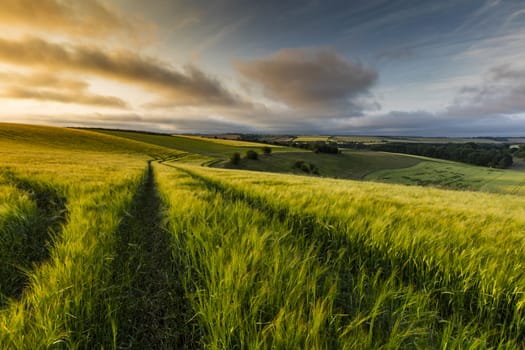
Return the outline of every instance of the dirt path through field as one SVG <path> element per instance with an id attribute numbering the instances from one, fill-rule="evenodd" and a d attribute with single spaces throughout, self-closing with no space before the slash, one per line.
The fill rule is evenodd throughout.
<path id="1" fill-rule="evenodd" d="M 192 333 L 186 328 L 190 326 L 187 321 L 191 312 L 189 304 L 185 301 L 183 287 L 177 278 L 176 267 L 171 255 L 172 249 L 170 234 L 165 230 L 162 204 L 156 190 L 153 171 L 150 166 L 145 183 L 135 197 L 132 210 L 122 223 L 119 231 L 121 236 L 114 265 L 115 282 L 123 285 L 122 292 L 118 301 L 118 329 L 117 344 L 119 348 L 140 349 L 175 349 L 192 348 L 193 341 L 187 337 Z"/>

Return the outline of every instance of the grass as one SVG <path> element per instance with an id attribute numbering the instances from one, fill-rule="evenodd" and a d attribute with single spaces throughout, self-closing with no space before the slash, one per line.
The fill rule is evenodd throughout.
<path id="1" fill-rule="evenodd" d="M 104 152 L 134 155 L 141 154 L 157 159 L 170 157 L 176 153 L 172 150 L 155 145 L 116 137 L 109 135 L 104 135 L 86 130 L 68 129 L 52 127 L 2 123 L 0 129 L 0 145 L 12 145 L 12 141 L 16 142 L 17 148 L 23 147 L 33 149 L 52 147 L 54 149 L 58 149 L 66 151 L 91 151 Z"/>
<path id="2" fill-rule="evenodd" d="M 196 154 L 216 158 L 224 158 L 235 152 L 244 152 L 248 150 L 258 150 L 267 145 L 250 142 L 214 139 L 190 136 L 174 135 L 167 135 L 149 134 L 133 132 L 119 131 L 98 130 L 99 133 L 120 137 L 151 144 L 189 153 Z M 279 146 L 271 146 L 274 151 L 286 150 L 287 148 Z"/>
<path id="3" fill-rule="evenodd" d="M 293 166 L 298 161 L 303 161 L 306 165 L 312 164 L 317 168 L 320 176 L 345 179 L 360 179 L 410 185 L 417 185 L 464 190 L 519 194 L 525 191 L 525 177 L 518 171 L 498 170 L 416 156 L 390 153 L 353 150 L 343 150 L 341 155 L 318 154 L 294 148 L 273 146 L 271 155 L 260 154 L 258 161 L 244 159 L 238 164 L 234 165 L 229 162 L 230 155 L 238 151 L 243 157 L 249 149 L 261 153 L 262 144 L 230 140 L 212 139 L 194 136 L 181 136 L 159 135 L 131 132 L 102 130 L 102 133 L 159 147 L 176 152 L 171 158 L 180 160 L 186 163 L 222 168 L 305 175 L 304 171 Z M 341 141 L 380 142 L 389 140 L 379 137 L 351 136 L 333 136 L 330 140 Z M 430 142 L 441 142 L 448 141 L 463 142 L 465 139 L 451 139 L 439 138 L 426 140 Z M 401 138 L 405 141 L 421 140 L 417 138 Z M 304 141 L 312 141 L 311 137 L 304 136 Z M 328 138 L 316 136 L 315 138 Z"/>
<path id="4" fill-rule="evenodd" d="M 125 152 L 119 140 L 106 144 L 107 151 L 100 151 L 100 142 L 91 144 L 79 136 L 84 134 L 56 128 L 42 128 L 37 135 L 38 142 L 35 146 L 28 141 L 27 127 L 20 127 L 19 134 L 15 133 L 1 140 L 0 154 L 5 179 L 11 181 L 31 202 L 36 211 L 31 227 L 45 227 L 47 221 L 53 219 L 53 212 L 39 211 L 41 198 L 48 201 L 53 199 L 53 193 L 66 201 L 67 221 L 61 223 L 51 237 L 51 248 L 36 266 L 33 258 L 20 253 L 15 254 L 21 265 L 26 279 L 20 294 L 7 300 L 0 316 L 0 347 L 6 349 L 17 348 L 21 349 L 111 347 L 117 332 L 112 325 L 117 325 L 113 295 L 124 287 L 114 286 L 111 278 L 112 272 L 108 265 L 115 255 L 115 248 L 119 239 L 117 235 L 120 220 L 131 205 L 133 193 L 137 191 L 143 176 L 145 161 L 149 157 L 134 150 Z M 45 250 L 46 246 L 38 237 L 43 232 L 32 234 L 24 249 L 34 252 Z M 14 217 L 24 217 L 24 210 L 16 208 Z M 70 146 L 67 150 L 62 141 L 71 137 Z M 13 234 L 18 240 L 24 232 L 20 230 Z M 13 264 L 6 260 L 1 261 L 2 265 Z M 14 224 L 13 220 L 8 218 L 7 223 Z"/>
<path id="5" fill-rule="evenodd" d="M 156 167 L 159 175 L 159 187 L 169 208 L 170 228 L 175 238 L 174 254 L 187 269 L 181 272 L 187 294 L 193 307 L 202 335 L 199 347 L 214 349 L 245 348 L 295 348 L 319 348 L 326 340 L 323 335 L 326 330 L 324 323 L 329 323 L 328 299 L 333 297 L 328 283 L 324 287 L 317 284 L 319 279 L 327 274 L 324 268 L 316 264 L 315 255 L 316 250 L 312 243 L 307 241 L 296 241 L 278 220 L 269 220 L 263 213 L 257 212 L 241 201 L 231 202 L 210 190 L 203 184 L 180 172 L 164 166 Z M 186 197 L 183 203 L 178 200 Z"/>
<path id="6" fill-rule="evenodd" d="M 411 167 L 395 170 L 391 169 L 374 172 L 366 176 L 365 179 L 392 183 L 411 185 L 431 186 L 465 190 L 469 190 L 502 193 L 513 194 L 525 194 L 525 173 L 518 171 L 495 169 L 468 165 L 459 163 L 435 160 L 425 160 Z"/>
<path id="7" fill-rule="evenodd" d="M 111 306 L 106 304 L 104 295 L 111 286 L 106 262 L 111 258 L 116 238 L 115 234 L 119 220 L 128 204 L 137 181 L 116 181 L 107 181 L 107 187 L 92 186 L 72 187 L 68 188 L 68 192 L 76 192 L 78 195 L 68 197 L 68 222 L 62 227 L 60 235 L 56 238 L 48 260 L 30 272 L 28 285 L 21 299 L 11 301 L 0 317 L 0 326 L 3 330 L 0 339 L 0 347 L 5 348 L 46 348 L 59 343 L 71 348 L 87 347 L 91 345 L 110 344 L 113 337 L 111 329 Z"/>
<path id="8" fill-rule="evenodd" d="M 48 257 L 52 239 L 57 233 L 66 216 L 65 199 L 60 193 L 46 184 L 37 181 L 17 178 L 12 172 L 4 170 L 2 176 L 9 186 L 3 186 L 3 191 L 7 196 L 2 206 L 0 229 L 0 259 L 3 263 L 0 269 L 0 304 L 5 304 L 7 298 L 18 298 L 27 282 L 27 273 L 34 265 L 43 261 Z"/>
<path id="9" fill-rule="evenodd" d="M 34 255 L 28 253 L 28 240 L 35 236 L 35 232 L 32 229 L 38 221 L 38 217 L 36 204 L 30 199 L 28 195 L 18 190 L 12 185 L 5 185 L 0 185 L 0 260 L 2 263 L 0 266 L 0 305 L 4 305 L 7 297 L 14 297 L 19 294 L 22 287 L 25 281 L 21 264 L 28 268 Z"/>
<path id="10" fill-rule="evenodd" d="M 358 151 L 345 151 L 341 154 L 336 155 L 308 152 L 299 152 L 273 153 L 270 155 L 261 155 L 258 161 L 242 160 L 240 164 L 235 167 L 227 161 L 213 165 L 217 167 L 259 171 L 285 173 L 305 174 L 299 169 L 293 169 L 294 163 L 301 160 L 305 162 L 314 164 L 319 170 L 319 174 L 324 177 L 329 177 L 351 179 L 359 179 L 363 178 L 368 174 L 379 170 L 403 168 L 412 166 L 422 161 L 415 157 L 380 152 Z"/>
<path id="11" fill-rule="evenodd" d="M 355 276 L 348 274 L 342 279 L 345 267 L 353 266 L 353 261 L 346 260 L 341 251 L 334 251 L 332 255 L 326 255 L 326 239 L 309 235 L 306 227 L 300 225 L 293 219 L 288 219 L 254 208 L 247 200 L 231 198 L 227 193 L 213 191 L 209 182 L 194 179 L 182 172 L 157 166 L 161 192 L 165 193 L 165 200 L 170 208 L 170 226 L 176 239 L 176 253 L 191 269 L 184 274 L 187 294 L 192 296 L 193 306 L 203 331 L 202 347 L 211 349 L 240 348 L 375 348 L 386 340 L 393 347 L 395 343 L 406 344 L 405 338 L 422 333 L 422 326 L 411 324 L 412 330 L 403 326 L 387 330 L 387 323 L 401 322 L 416 305 L 422 309 L 427 304 L 423 296 L 406 289 L 407 300 L 401 300 L 399 287 L 394 279 L 383 282 L 363 269 L 359 269 Z M 431 318 L 432 314 L 420 311 L 420 319 Z M 355 309 L 351 311 L 346 302 L 353 298 Z M 378 329 L 370 329 L 370 323 L 378 322 Z M 182 196 L 188 199 L 183 205 L 177 201 Z"/>
<path id="12" fill-rule="evenodd" d="M 347 288 L 352 289 L 353 282 L 346 286 L 343 280 L 337 295 L 342 299 L 342 308 L 333 312 L 352 315 L 375 315 L 371 310 L 360 310 L 359 304 L 349 310 L 343 307 L 371 295 L 372 300 L 362 305 L 375 305 L 393 284 L 397 302 L 389 307 L 400 307 L 408 313 L 381 309 L 378 323 L 382 324 L 381 331 L 373 336 L 374 342 L 368 343 L 363 339 L 358 348 L 376 348 L 396 339 L 391 331 L 399 331 L 396 325 L 406 324 L 407 340 L 400 336 L 400 347 L 426 347 L 432 344 L 447 344 L 453 348 L 463 348 L 468 346 L 513 348 L 522 340 L 521 325 L 523 321 L 522 299 L 525 280 L 520 273 L 523 256 L 519 249 L 523 241 L 524 215 L 520 197 L 446 191 L 378 184 L 357 183 L 254 173 L 240 173 L 189 168 L 190 172 L 235 198 L 240 198 L 271 214 L 294 222 L 299 234 L 307 234 L 311 241 L 319 240 L 324 258 L 334 253 L 346 263 L 339 265 L 337 260 L 329 264 L 331 271 L 340 271 L 339 277 L 352 281 L 364 271 L 364 278 L 372 284 L 357 294 L 346 295 Z M 362 329 L 357 328 L 353 334 L 358 340 L 371 325 L 368 319 Z M 420 304 L 421 319 L 410 319 L 416 315 L 410 306 Z M 360 322 L 350 319 L 343 328 Z"/>
<path id="13" fill-rule="evenodd" d="M 182 162 L 198 163 L 202 155 L 190 155 L 174 148 L 138 141 L 129 143 L 121 137 L 100 135 L 101 141 L 88 141 L 98 133 L 78 133 L 56 128 L 40 128 L 35 146 L 22 129 L 11 134 L 9 125 L 0 141 L 0 260 L 2 281 L 24 276 L 18 293 L 5 293 L 0 314 L 0 349 L 166 348 L 211 349 L 516 349 L 525 346 L 525 278 L 523 274 L 525 214 L 521 195 L 446 190 L 433 188 L 203 167 Z M 334 158 L 352 159 L 355 169 L 369 167 L 350 176 L 372 176 L 394 158 L 366 158 L 364 152 L 347 152 Z M 425 169 L 428 159 L 403 156 L 403 170 Z M 428 168 L 428 176 L 446 166 L 451 174 L 468 169 L 451 162 L 437 162 L 436 168 Z M 46 252 L 39 258 L 24 255 L 24 250 Z M 470 178 L 488 176 L 471 167 Z M 511 172 L 489 173 L 499 180 Z M 17 242 L 25 234 L 31 236 L 29 241 Z M 272 153 L 272 159 L 291 154 Z M 30 228 L 41 227 L 38 235 Z M 309 152 L 300 155 L 320 156 Z"/>
<path id="14" fill-rule="evenodd" d="M 129 213 L 120 224 L 118 231 L 119 240 L 111 268 L 113 275 L 112 284 L 118 287 L 112 301 L 116 308 L 117 331 L 116 342 L 122 348 L 153 348 L 157 349 L 186 348 L 192 343 L 190 319 L 193 315 L 185 299 L 182 284 L 176 276 L 178 269 L 184 269 L 184 266 L 176 265 L 171 256 L 173 243 L 165 225 L 166 221 L 165 213 L 159 197 L 152 168 L 149 166 L 144 183 L 136 194 Z"/>

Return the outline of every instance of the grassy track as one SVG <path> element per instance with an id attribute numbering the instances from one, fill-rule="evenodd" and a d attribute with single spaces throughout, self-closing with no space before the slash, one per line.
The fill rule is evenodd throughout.
<path id="1" fill-rule="evenodd" d="M 317 263 L 317 250 L 312 242 L 292 236 L 289 229 L 241 201 L 228 201 L 220 194 L 210 190 L 202 183 L 178 171 L 162 166 L 158 166 L 159 184 L 169 209 L 170 227 L 175 238 L 175 255 L 179 257 L 187 268 L 182 274 L 186 292 L 190 297 L 202 335 L 201 347 L 210 349 L 293 348 L 325 348 L 337 339 L 329 337 L 331 320 L 330 301 L 334 296 L 334 290 L 329 282 L 331 273 Z"/>
<path id="2" fill-rule="evenodd" d="M 195 254 L 199 260 L 192 255 L 191 266 L 203 266 L 205 278 L 197 310 L 220 307 L 215 312 L 202 315 L 203 328 L 209 329 L 208 344 L 211 348 L 350 348 L 407 347 L 412 345 L 439 342 L 439 337 L 425 331 L 426 327 L 438 328 L 438 317 L 429 304 L 430 294 L 416 291 L 388 275 L 388 271 L 373 271 L 375 266 L 366 265 L 359 257 L 368 253 L 346 240 L 336 242 L 310 219 L 274 211 L 212 181 L 197 176 L 197 181 L 214 194 L 212 198 L 214 214 L 227 224 L 223 229 L 210 225 L 209 230 L 222 232 L 222 238 L 197 240 L 205 253 Z M 221 305 L 204 297 L 219 294 L 224 284 L 236 286 L 228 291 L 228 299 L 221 304 L 227 308 L 232 299 L 258 300 L 263 305 L 240 302 L 238 314 L 233 314 L 221 323 L 214 322 Z M 224 255 L 228 257 L 227 268 L 243 272 L 238 276 L 216 269 L 216 265 L 205 260 L 224 259 Z M 219 254 L 207 241 L 221 239 Z M 192 237 L 188 237 L 184 250 L 194 251 Z M 253 241 L 252 230 L 258 232 L 256 240 L 245 247 L 245 240 Z M 245 319 L 253 319 L 253 329 L 246 325 Z M 209 281 L 209 273 L 218 280 L 215 285 Z M 266 278 L 273 284 L 266 288 Z M 235 278 L 243 278 L 240 286 Z M 226 331 L 235 328 L 236 334 Z"/>
<path id="3" fill-rule="evenodd" d="M 110 287 L 110 272 L 106 265 L 113 253 L 115 234 L 119 219 L 129 205 L 130 198 L 138 181 L 127 182 L 113 183 L 110 190 L 103 191 L 99 190 L 86 196 L 68 198 L 69 221 L 63 227 L 61 236 L 57 239 L 48 261 L 32 272 L 29 276 L 29 284 L 21 300 L 11 302 L 0 315 L 0 327 L 3 331 L 0 335 L 0 348 L 40 349 L 55 346 L 59 348 L 84 348 L 96 345 L 109 347 L 113 343 L 112 320 L 112 305 L 106 303 L 105 295 Z"/>
<path id="4" fill-rule="evenodd" d="M 56 196 L 66 199 L 67 220 L 53 238 L 53 245 L 46 260 L 27 273 L 28 281 L 21 297 L 17 300 L 10 300 L 0 313 L 0 349 L 92 348 L 116 348 L 117 324 L 113 299 L 109 298 L 117 287 L 112 284 L 111 264 L 118 240 L 117 231 L 120 220 L 129 209 L 133 194 L 137 191 L 147 156 L 136 150 L 126 151 L 117 137 L 103 149 L 99 143 L 90 144 L 89 138 L 83 138 L 82 134 L 56 128 L 43 128 L 36 131 L 36 145 L 31 143 L 25 126 L 20 128 L 19 133 L 7 133 L 11 136 L 0 139 L 0 154 L 2 165 L 23 189 L 38 194 L 32 202 L 36 212 L 38 208 L 37 203 L 51 200 Z M 34 251 L 45 249 L 46 245 L 39 243 Z M 26 212 L 16 209 L 15 214 L 19 216 Z M 24 264 L 31 266 L 30 260 L 24 258 Z M 0 261 L 4 266 L 10 262 Z M 64 148 L 69 142 L 69 149 Z"/>
<path id="5" fill-rule="evenodd" d="M 116 340 L 119 348 L 134 349 L 173 349 L 194 348 L 189 319 L 193 316 L 191 308 L 184 295 L 184 291 L 176 270 L 182 266 L 176 266 L 172 254 L 171 236 L 164 226 L 166 220 L 156 188 L 152 169 L 148 166 L 148 173 L 144 183 L 135 196 L 130 212 L 125 218 L 118 230 L 119 242 L 117 246 L 117 255 L 113 261 L 112 270 L 114 275 L 113 282 L 118 288 L 120 294 L 115 296 L 114 304 L 119 305 L 115 315 L 118 321 Z"/>

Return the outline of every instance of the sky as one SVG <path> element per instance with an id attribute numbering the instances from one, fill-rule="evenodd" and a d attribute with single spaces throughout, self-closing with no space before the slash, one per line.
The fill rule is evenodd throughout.
<path id="1" fill-rule="evenodd" d="M 235 133 L 440 136 L 525 136 L 525 0 L 330 0 L 293 1 L 191 0 L 3 0 L 0 9 L 0 121 L 65 126 L 98 127 L 177 133 Z"/>

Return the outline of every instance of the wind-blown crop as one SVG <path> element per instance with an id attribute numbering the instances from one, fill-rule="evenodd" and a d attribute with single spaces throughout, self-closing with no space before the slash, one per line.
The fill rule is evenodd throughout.
<path id="1" fill-rule="evenodd" d="M 320 263 L 338 275 L 337 303 L 333 305 L 334 314 L 345 314 L 342 324 L 352 328 L 352 314 L 373 315 L 363 304 L 355 302 L 356 298 L 376 302 L 384 296 L 373 296 L 386 285 L 396 295 L 394 299 L 407 307 L 405 314 L 381 310 L 376 322 L 364 321 L 357 329 L 357 334 L 370 328 L 372 324 L 381 326 L 377 333 L 373 333 L 372 347 L 385 346 L 396 338 L 392 331 L 406 330 L 408 336 L 397 344 L 403 347 L 438 343 L 453 347 L 480 344 L 484 346 L 515 346 L 523 340 L 523 292 L 525 288 L 521 262 L 525 256 L 522 250 L 525 227 L 524 211 L 519 197 L 447 191 L 387 185 L 243 172 L 235 172 L 188 167 L 184 169 L 210 188 L 233 200 L 240 200 L 293 228 L 298 238 L 306 237 L 312 242 L 317 242 L 320 253 Z M 347 291 L 353 288 L 357 276 L 364 276 L 368 282 L 363 294 Z M 341 335 L 348 333 L 353 335 L 341 343 L 355 339 L 356 333 L 347 331 Z M 332 260 L 326 257 L 338 255 L 340 260 Z"/>

